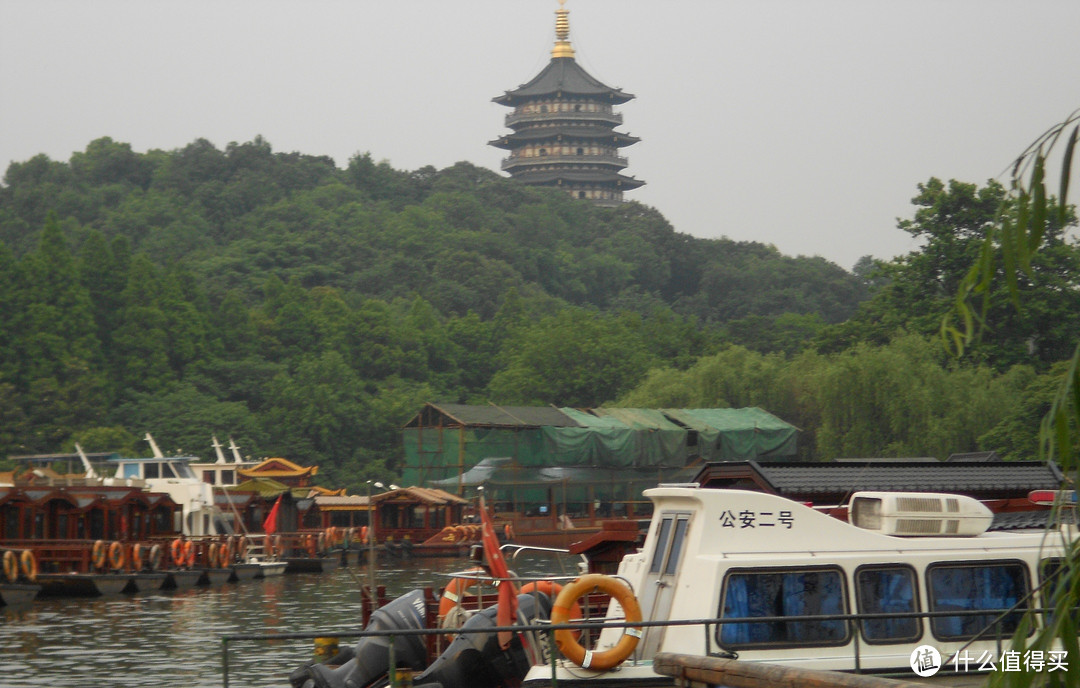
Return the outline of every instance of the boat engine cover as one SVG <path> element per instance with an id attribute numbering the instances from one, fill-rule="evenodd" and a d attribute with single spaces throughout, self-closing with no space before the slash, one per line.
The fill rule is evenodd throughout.
<path id="1" fill-rule="evenodd" d="M 363 637 L 350 651 L 342 651 L 331 662 L 348 659 L 337 668 L 331 668 L 330 661 L 326 664 L 306 664 L 293 671 L 289 678 L 292 688 L 366 688 L 389 671 L 389 639 L 384 636 Z M 405 594 L 372 613 L 371 619 L 364 631 L 389 633 L 398 630 L 426 628 L 426 607 L 423 591 L 418 589 Z M 393 643 L 396 665 L 418 671 L 424 669 L 427 663 L 425 644 L 421 636 L 396 636 Z"/>

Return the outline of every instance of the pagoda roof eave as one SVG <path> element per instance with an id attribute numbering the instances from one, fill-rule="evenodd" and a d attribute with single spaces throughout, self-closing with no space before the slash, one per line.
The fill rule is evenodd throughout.
<path id="1" fill-rule="evenodd" d="M 635 189 L 645 185 L 645 181 L 615 173 L 606 173 L 602 171 L 584 171 L 547 170 L 523 172 L 512 177 L 524 183 L 535 184 L 552 184 L 557 183 L 561 180 L 570 182 L 611 184 L 625 190 Z"/>
<path id="2" fill-rule="evenodd" d="M 498 104 L 512 106 L 519 102 L 545 96 L 577 95 L 595 97 L 616 104 L 623 104 L 636 96 L 604 84 L 587 73 L 573 58 L 568 57 L 552 58 L 546 67 L 530 81 L 493 99 Z"/>
<path id="3" fill-rule="evenodd" d="M 594 129 L 587 127 L 555 127 L 551 128 L 541 128 L 524 130 L 508 134 L 487 143 L 491 146 L 506 149 L 512 149 L 513 142 L 523 142 L 547 140 L 560 135 L 567 137 L 581 139 L 592 139 L 600 141 L 612 139 L 611 143 L 617 147 L 623 147 L 631 145 L 640 141 L 639 137 L 608 129 Z"/>

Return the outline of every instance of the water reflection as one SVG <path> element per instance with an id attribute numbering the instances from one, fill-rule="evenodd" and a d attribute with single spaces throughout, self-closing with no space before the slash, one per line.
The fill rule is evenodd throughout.
<path id="1" fill-rule="evenodd" d="M 214 590 L 203 589 L 91 599 L 41 599 L 24 608 L 0 608 L 0 683 L 7 688 L 50 686 L 59 688 L 93 686 L 172 686 L 187 688 L 219 688 L 222 684 L 220 637 L 228 633 L 302 632 L 359 627 L 360 609 L 358 579 L 366 576 L 366 570 L 342 568 L 327 574 L 299 574 L 233 584 Z M 236 642 L 230 648 L 230 686 L 287 686 L 287 673 L 311 655 L 312 641 Z M 381 564 L 376 577 L 392 597 L 417 587 L 442 587 L 448 579 L 437 574 L 469 568 L 470 563 L 461 559 L 421 559 Z M 573 564 L 544 557 L 520 557 L 510 565 L 522 575 L 573 572 Z"/>

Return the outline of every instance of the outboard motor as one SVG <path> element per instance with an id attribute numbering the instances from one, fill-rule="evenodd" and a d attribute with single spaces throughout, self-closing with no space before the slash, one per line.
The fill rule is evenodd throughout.
<path id="1" fill-rule="evenodd" d="M 515 632 L 508 650 L 501 650 L 496 632 L 478 632 L 474 633 L 459 633 L 449 647 L 421 674 L 414 676 L 413 685 L 419 688 L 497 688 L 520 685 L 532 664 L 521 639 L 521 634 Z M 549 618 L 552 601 L 544 593 L 518 595 L 518 623 L 531 625 L 538 619 Z M 462 630 L 496 628 L 497 604 L 474 615 L 463 625 Z"/>
<path id="2" fill-rule="evenodd" d="M 362 637 L 354 647 L 344 649 L 324 664 L 307 663 L 292 672 L 289 678 L 292 688 L 366 688 L 389 671 L 389 638 L 385 636 Z M 365 630 L 386 633 L 398 630 L 424 628 L 426 624 L 426 607 L 423 591 L 418 589 L 402 596 L 372 613 L 371 620 Z M 395 636 L 393 645 L 396 665 L 418 671 L 427 665 L 427 655 L 423 636 L 409 636 Z"/>

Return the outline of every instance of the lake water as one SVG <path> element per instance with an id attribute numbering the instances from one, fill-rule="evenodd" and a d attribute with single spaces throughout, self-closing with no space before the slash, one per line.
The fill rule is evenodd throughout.
<path id="1" fill-rule="evenodd" d="M 40 599 L 23 608 L 0 607 L 0 687 L 9 688 L 52 686 L 57 688 L 173 686 L 187 688 L 220 688 L 222 684 L 222 636 L 230 634 L 288 632 L 301 633 L 360 627 L 360 599 L 357 578 L 366 576 L 366 567 L 342 567 L 326 574 L 295 574 L 228 584 L 220 588 L 94 598 Z M 229 687 L 288 687 L 287 674 L 312 656 L 313 640 L 293 641 L 238 641 L 230 643 Z M 442 588 L 449 579 L 439 574 L 471 567 L 465 559 L 416 559 L 381 563 L 376 577 L 391 598 L 418 587 Z M 567 562 L 524 560 L 511 566 L 521 575 L 567 572 Z"/>

